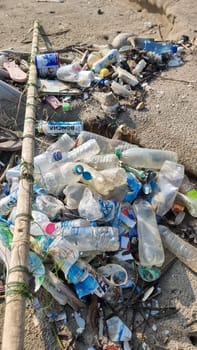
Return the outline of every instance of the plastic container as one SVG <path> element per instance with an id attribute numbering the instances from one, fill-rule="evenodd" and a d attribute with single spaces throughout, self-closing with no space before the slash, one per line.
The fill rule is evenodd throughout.
<path id="1" fill-rule="evenodd" d="M 159 231 L 163 242 L 167 249 L 171 252 L 181 261 L 193 271 L 197 274 L 197 249 L 193 246 L 182 239 L 165 226 L 161 225 L 159 225 Z"/>
<path id="2" fill-rule="evenodd" d="M 136 216 L 137 222 L 138 243 L 139 259 L 141 265 L 147 267 L 157 266 L 160 267 L 164 262 L 164 252 L 159 232 L 155 214 L 150 203 L 142 199 L 134 201 L 133 206 L 134 211 Z"/>
<path id="3" fill-rule="evenodd" d="M 66 133 L 70 135 L 71 136 L 78 136 L 78 135 L 83 129 L 83 125 L 82 121 L 78 120 L 79 121 L 74 121 L 70 122 L 66 121 L 56 121 L 52 122 L 42 121 L 43 120 L 39 121 L 38 120 L 37 129 L 39 133 L 44 133 L 45 135 L 54 136 L 59 135 L 57 134 L 62 134 Z"/>
<path id="4" fill-rule="evenodd" d="M 130 149 L 123 151 L 120 158 L 122 162 L 134 168 L 139 168 L 160 169 L 165 161 L 167 160 L 175 162 L 177 161 L 177 154 L 174 152 L 170 151 L 153 149 L 141 148 L 130 148 Z"/>
<path id="5" fill-rule="evenodd" d="M 105 154 L 109 153 L 113 153 L 115 150 L 119 150 L 122 151 L 133 147 L 136 148 L 138 148 L 136 146 L 120 140 L 116 140 L 110 139 L 106 137 L 102 136 L 98 134 L 86 131 L 82 131 L 77 138 L 76 143 L 77 146 L 82 144 L 91 139 L 95 139 L 98 144 L 100 148 L 100 153 Z"/>
<path id="6" fill-rule="evenodd" d="M 82 68 L 79 63 L 72 63 L 70 64 L 65 64 L 60 66 L 57 70 L 56 74 L 58 79 L 62 81 L 69 82 L 77 82 L 78 78 L 78 75 Z"/>
<path id="7" fill-rule="evenodd" d="M 112 49 L 103 57 L 101 59 L 96 61 L 92 66 L 92 70 L 97 73 L 98 71 L 99 73 L 101 69 L 107 67 L 116 62 L 119 60 L 119 53 L 117 49 Z"/>
<path id="8" fill-rule="evenodd" d="M 157 185 L 159 189 L 159 192 L 154 195 L 151 202 L 153 208 L 159 216 L 164 216 L 171 208 L 174 202 L 176 195 L 184 177 L 184 166 L 170 161 L 165 161 L 160 170 L 157 181 Z"/>
<path id="9" fill-rule="evenodd" d="M 119 233 L 118 229 L 109 226 L 97 227 L 93 227 L 88 224 L 87 226 L 86 220 L 79 219 L 80 221 L 75 220 L 69 222 L 68 225 L 66 221 L 57 223 L 55 225 L 56 228 L 55 233 L 57 235 L 61 235 L 68 242 L 74 247 L 76 247 L 79 251 L 83 252 L 94 251 L 100 252 L 109 251 L 117 251 L 119 248 Z"/>

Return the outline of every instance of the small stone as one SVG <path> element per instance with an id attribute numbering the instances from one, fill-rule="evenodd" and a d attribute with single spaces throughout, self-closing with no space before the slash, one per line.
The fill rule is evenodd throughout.
<path id="1" fill-rule="evenodd" d="M 145 105 L 143 101 L 139 103 L 138 104 L 136 108 L 136 110 L 143 110 L 145 107 Z"/>

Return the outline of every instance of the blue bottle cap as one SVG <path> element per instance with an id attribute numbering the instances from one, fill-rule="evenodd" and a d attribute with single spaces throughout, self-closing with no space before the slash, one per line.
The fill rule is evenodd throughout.
<path id="1" fill-rule="evenodd" d="M 53 154 L 53 159 L 56 161 L 62 160 L 62 153 L 59 151 L 55 152 Z"/>
<path id="2" fill-rule="evenodd" d="M 76 174 L 80 175 L 83 174 L 84 170 L 84 167 L 82 165 L 78 164 L 74 166 L 73 170 Z"/>

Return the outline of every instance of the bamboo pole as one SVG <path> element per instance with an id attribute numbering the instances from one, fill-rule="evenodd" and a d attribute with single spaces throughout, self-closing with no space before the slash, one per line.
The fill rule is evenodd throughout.
<path id="1" fill-rule="evenodd" d="M 25 309 L 26 297 L 28 296 L 27 273 L 27 261 L 29 250 L 29 232 L 31 216 L 32 193 L 33 183 L 33 169 L 34 147 L 35 125 L 35 116 L 37 92 L 37 74 L 35 64 L 35 56 L 38 51 L 38 45 L 39 25 L 38 21 L 35 21 L 33 34 L 30 67 L 27 92 L 27 99 L 24 125 L 20 175 L 19 189 L 17 205 L 17 214 L 15 224 L 11 255 L 10 267 L 8 273 L 8 281 L 6 287 L 6 306 L 4 320 L 4 324 L 2 346 L 2 350 L 20 350 L 24 349 L 25 317 Z"/>

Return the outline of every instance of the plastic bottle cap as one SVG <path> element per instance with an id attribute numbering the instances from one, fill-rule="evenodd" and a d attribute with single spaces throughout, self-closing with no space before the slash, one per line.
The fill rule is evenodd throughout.
<path id="1" fill-rule="evenodd" d="M 106 76 L 109 74 L 109 69 L 105 68 L 102 68 L 99 73 L 100 77 L 104 78 Z"/>
<path id="2" fill-rule="evenodd" d="M 70 111 L 71 110 L 71 106 L 70 103 L 67 102 L 63 102 L 62 107 L 63 111 Z"/>
<path id="3" fill-rule="evenodd" d="M 52 234 L 55 230 L 55 224 L 51 222 L 47 222 L 42 225 L 42 230 L 43 228 L 44 232 L 48 234 Z"/>
<path id="4" fill-rule="evenodd" d="M 53 154 L 53 159 L 56 161 L 62 160 L 62 153 L 59 151 L 55 152 Z"/>
<path id="5" fill-rule="evenodd" d="M 177 52 L 177 47 L 178 46 L 174 45 L 172 47 L 172 52 L 175 53 Z"/>

